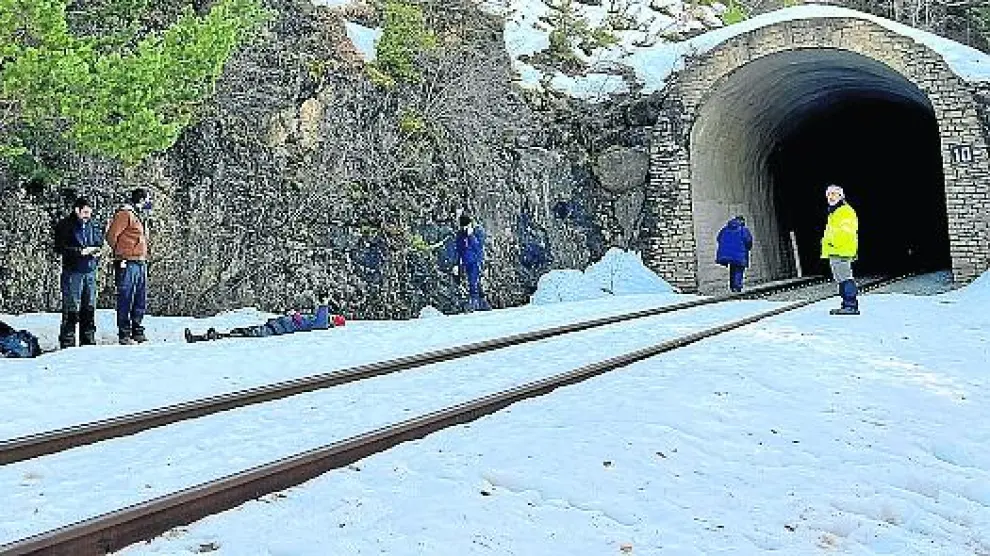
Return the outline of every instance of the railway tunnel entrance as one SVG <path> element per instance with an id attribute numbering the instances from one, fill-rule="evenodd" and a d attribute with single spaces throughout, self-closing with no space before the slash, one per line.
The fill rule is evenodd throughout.
<path id="1" fill-rule="evenodd" d="M 950 259 L 939 131 L 933 107 L 918 87 L 882 63 L 856 53 L 832 49 L 802 49 L 769 55 L 744 65 L 720 84 L 701 110 L 691 134 L 694 227 L 698 248 L 699 287 L 704 291 L 721 288 L 725 272 L 711 262 L 717 230 L 731 215 L 744 214 L 756 238 L 751 265 L 751 277 L 758 281 L 794 276 L 799 267 L 806 275 L 828 271 L 819 259 L 820 241 L 826 218 L 825 186 L 831 182 L 842 186 L 861 219 L 859 274 L 948 268 Z"/>
<path id="2" fill-rule="evenodd" d="M 642 225 L 644 263 L 683 291 L 717 292 L 726 290 L 726 270 L 714 263 L 717 232 L 732 215 L 744 215 L 756 238 L 748 280 L 763 281 L 794 276 L 799 265 L 805 275 L 827 272 L 819 257 L 821 236 L 828 212 L 823 193 L 827 183 L 841 184 L 860 217 L 860 257 L 855 270 L 860 274 L 951 268 L 954 280 L 968 282 L 986 270 L 990 261 L 990 160 L 985 122 L 990 116 L 990 95 L 971 73 L 957 74 L 962 58 L 940 38 L 908 35 L 845 10 L 835 16 L 773 21 L 727 39 L 691 58 L 665 89 L 652 135 L 650 172 Z M 973 67 L 990 64 L 987 55 L 974 51 L 966 58 Z"/>

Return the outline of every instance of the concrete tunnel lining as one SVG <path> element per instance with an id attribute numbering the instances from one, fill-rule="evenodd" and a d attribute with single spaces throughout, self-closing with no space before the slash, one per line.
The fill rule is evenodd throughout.
<path id="1" fill-rule="evenodd" d="M 850 51 L 828 48 L 790 50 L 767 55 L 744 64 L 717 83 L 699 110 L 690 135 L 692 192 L 691 199 L 696 242 L 698 287 L 702 292 L 724 289 L 725 270 L 714 263 L 715 235 L 728 218 L 736 214 L 744 214 L 757 239 L 752 255 L 748 280 L 757 281 L 794 276 L 795 264 L 788 233 L 780 222 L 773 174 L 768 167 L 772 152 L 810 118 L 821 115 L 833 107 L 852 102 L 876 101 L 910 107 L 935 116 L 932 106 L 925 94 L 911 81 L 879 61 Z M 811 217 L 822 218 L 820 212 Z"/>

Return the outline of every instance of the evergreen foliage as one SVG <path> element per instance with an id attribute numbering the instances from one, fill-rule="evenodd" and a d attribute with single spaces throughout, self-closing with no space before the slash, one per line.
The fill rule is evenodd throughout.
<path id="1" fill-rule="evenodd" d="M 427 27 L 425 17 L 421 7 L 402 0 L 389 0 L 385 5 L 384 23 L 381 37 L 376 48 L 376 60 L 368 72 L 377 83 L 388 86 L 396 81 L 419 82 L 422 76 L 415 60 L 424 52 L 437 47 L 436 34 Z"/>
<path id="2" fill-rule="evenodd" d="M 744 5 L 734 0 L 729 0 L 728 9 L 720 16 L 725 25 L 731 25 L 742 21 L 748 18 L 748 12 Z"/>
<path id="3" fill-rule="evenodd" d="M 80 36 L 70 31 L 66 11 L 68 0 L 0 0 L 0 110 L 15 116 L 0 126 L 0 154 L 14 155 L 25 150 L 18 137 L 27 130 L 42 130 L 60 135 L 80 150 L 116 158 L 131 166 L 153 153 L 169 148 L 192 121 L 200 104 L 207 98 L 230 56 L 267 17 L 258 0 L 218 0 L 203 17 L 186 5 L 176 21 L 162 31 L 124 38 L 118 30 L 109 41 L 106 36 Z M 129 5 L 147 8 L 148 0 L 124 0 Z"/>

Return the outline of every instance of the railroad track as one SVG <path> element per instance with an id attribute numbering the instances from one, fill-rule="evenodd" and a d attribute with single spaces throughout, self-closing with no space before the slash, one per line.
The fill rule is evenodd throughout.
<path id="1" fill-rule="evenodd" d="M 429 365 L 572 333 L 697 307 L 753 297 L 815 284 L 823 279 L 819 277 L 806 277 L 757 286 L 744 293 L 715 296 L 675 304 L 492 339 L 344 369 L 220 395 L 203 398 L 163 407 L 0 441 L 0 466 L 13 463 L 107 440 L 131 435 L 154 428 L 248 406 L 282 399 L 309 392 Z"/>
<path id="2" fill-rule="evenodd" d="M 154 537 L 171 529 L 235 507 L 253 499 L 298 485 L 329 471 L 340 468 L 404 442 L 421 438 L 429 434 L 491 414 L 520 401 L 548 394 L 557 388 L 573 384 L 762 320 L 828 299 L 834 295 L 822 295 L 793 303 L 572 370 L 528 383 L 355 436 L 245 471 L 22 540 L 0 547 L 0 556 L 42 555 L 64 555 L 85 556 L 106 554 Z M 898 277 L 876 280 L 862 285 L 861 290 L 865 292 L 904 278 Z"/>

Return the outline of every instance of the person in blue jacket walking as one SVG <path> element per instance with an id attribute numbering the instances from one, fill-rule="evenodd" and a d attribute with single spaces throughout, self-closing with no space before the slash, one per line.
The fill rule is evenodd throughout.
<path id="1" fill-rule="evenodd" d="M 717 246 L 716 263 L 729 268 L 729 289 L 733 292 L 741 292 L 743 288 L 744 275 L 749 263 L 749 253 L 753 245 L 753 236 L 745 224 L 744 216 L 736 216 L 728 221 L 726 225 L 721 229 L 717 236 Z"/>
<path id="2" fill-rule="evenodd" d="M 480 282 L 481 275 L 484 259 L 484 245 L 485 237 L 484 230 L 479 226 L 474 226 L 469 215 L 461 214 L 459 218 L 460 227 L 455 237 L 455 243 L 457 254 L 457 260 L 453 270 L 455 278 L 459 280 L 463 277 L 467 278 L 469 300 L 468 311 L 483 310 L 490 310 L 491 308 L 483 293 Z"/>

